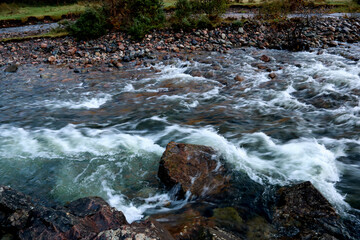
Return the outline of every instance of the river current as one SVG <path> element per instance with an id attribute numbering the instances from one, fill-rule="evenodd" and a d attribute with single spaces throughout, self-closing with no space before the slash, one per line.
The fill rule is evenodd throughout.
<path id="1" fill-rule="evenodd" d="M 138 220 L 150 213 L 165 211 L 183 207 L 184 201 L 173 201 L 170 193 L 159 189 L 157 174 L 159 160 L 168 142 L 172 141 L 208 145 L 219 151 L 235 171 L 246 172 L 251 179 L 263 185 L 285 185 L 310 180 L 343 216 L 358 214 L 360 205 L 360 83 L 360 44 L 351 44 L 319 51 L 294 53 L 280 50 L 238 49 L 226 54 L 212 53 L 201 53 L 189 56 L 186 61 L 175 58 L 155 63 L 153 67 L 136 66 L 132 62 L 123 69 L 110 72 L 93 71 L 76 73 L 72 70 L 49 65 L 34 66 L 28 65 L 21 66 L 17 73 L 5 73 L 1 68 L 0 79 L 0 184 L 7 185 L 41 199 L 63 203 L 85 196 L 100 195 L 113 206 L 124 212 L 128 221 Z M 259 59 L 264 54 L 269 55 L 272 61 L 265 63 Z M 244 79 L 240 82 L 233 79 L 238 74 Z M 268 76 L 270 72 L 276 73 L 275 79 Z"/>

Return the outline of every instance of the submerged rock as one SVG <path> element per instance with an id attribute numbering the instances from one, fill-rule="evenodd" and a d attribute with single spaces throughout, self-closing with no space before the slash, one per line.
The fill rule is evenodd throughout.
<path id="1" fill-rule="evenodd" d="M 189 144 L 171 142 L 167 145 L 166 149 L 161 158 L 158 174 L 158 176 L 168 189 L 172 188 L 177 185 L 179 186 L 178 197 L 183 198 L 188 190 L 194 195 L 200 197 L 204 197 L 221 193 L 228 186 L 229 179 L 226 175 L 225 169 L 220 162 L 216 152 L 212 148 L 205 146 Z"/>
<path id="2" fill-rule="evenodd" d="M 4 71 L 7 72 L 12 72 L 13 73 L 17 71 L 18 70 L 18 66 L 15 64 L 13 64 L 11 65 L 7 67 L 6 67 Z"/>
<path id="3" fill-rule="evenodd" d="M 128 224 L 123 213 L 111 207 L 100 197 L 86 197 L 74 201 L 65 206 L 46 207 L 32 199 L 26 195 L 8 187 L 0 186 L 0 231 L 1 235 L 6 235 L 13 236 L 17 239 L 45 239 L 123 239 L 126 237 L 131 237 L 128 239 L 161 239 L 165 240 L 172 239 L 171 235 L 158 223 L 154 220 L 149 220 L 138 223 Z"/>

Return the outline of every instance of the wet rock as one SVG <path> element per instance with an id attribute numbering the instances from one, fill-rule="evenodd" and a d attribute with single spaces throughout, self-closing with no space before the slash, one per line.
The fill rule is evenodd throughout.
<path id="1" fill-rule="evenodd" d="M 239 215 L 237 211 L 232 207 L 228 207 L 224 208 L 217 208 L 213 210 L 214 214 L 212 218 L 213 218 L 217 226 L 231 230 L 237 232 L 245 232 L 246 228 L 246 227 L 243 220 Z"/>
<path id="2" fill-rule="evenodd" d="M 145 240 L 172 240 L 174 239 L 168 231 L 160 224 L 154 219 L 150 218 L 150 219 L 143 221 L 139 223 L 134 223 L 130 225 L 124 225 L 119 228 L 114 230 L 112 229 L 101 232 L 93 239 L 95 240 L 107 240 L 111 239 L 112 240 L 124 239 Z"/>
<path id="3" fill-rule="evenodd" d="M 154 216 L 159 221 L 161 221 L 162 225 L 168 230 L 175 239 L 194 239 L 202 233 L 205 227 L 207 227 L 207 219 L 203 216 L 201 214 L 198 210 L 191 208 L 191 206 L 185 206 L 184 209 L 171 213 L 172 212 L 162 214 L 158 214 Z"/>
<path id="4" fill-rule="evenodd" d="M 347 234 L 342 231 L 342 227 L 339 221 L 339 217 L 334 209 L 331 205 L 313 185 L 309 181 L 289 187 L 283 187 L 278 190 L 279 199 L 276 205 L 273 220 L 273 222 L 281 235 L 295 239 L 329 239 L 324 235 L 328 234 L 335 239 L 339 237 L 343 239 Z"/>
<path id="5" fill-rule="evenodd" d="M 271 60 L 269 56 L 265 55 L 262 55 L 260 58 L 261 61 L 265 62 L 269 62 Z"/>
<path id="6" fill-rule="evenodd" d="M 234 78 L 235 81 L 240 82 L 244 81 L 245 79 L 245 78 L 239 75 L 236 75 Z"/>
<path id="7" fill-rule="evenodd" d="M 6 67 L 4 71 L 7 72 L 12 72 L 13 73 L 17 71 L 18 69 L 18 65 L 16 64 L 12 64 L 10 65 L 7 67 Z"/>
<path id="8" fill-rule="evenodd" d="M 103 239 L 132 239 L 150 239 L 171 240 L 173 239 L 169 232 L 160 224 L 153 219 L 149 219 L 138 223 L 128 224 L 123 213 L 111 207 L 100 197 L 88 197 L 79 199 L 69 203 L 64 207 L 61 206 L 47 207 L 36 201 L 24 194 L 8 187 L 0 186 L 0 234 L 12 237 L 16 239 L 26 240 L 35 239 Z"/>
<path id="9" fill-rule="evenodd" d="M 171 142 L 167 146 L 165 151 L 162 155 L 158 172 L 158 176 L 164 185 L 169 189 L 177 185 L 179 188 L 178 197 L 183 198 L 188 190 L 194 195 L 203 198 L 212 195 L 220 194 L 227 186 L 229 179 L 226 175 L 225 169 L 221 164 L 216 152 L 211 148 L 206 146 Z"/>
<path id="10" fill-rule="evenodd" d="M 28 221 L 30 211 L 35 207 L 29 196 L 22 193 L 16 191 L 8 187 L 0 186 L 0 229 L 8 232 L 12 232 L 17 231 L 23 229 L 26 225 Z"/>
<path id="11" fill-rule="evenodd" d="M 246 232 L 247 239 L 252 240 L 262 239 L 264 240 L 269 239 L 274 239 L 274 236 L 276 232 L 272 225 L 264 218 L 260 216 L 257 216 L 253 218 L 246 222 L 247 230 L 247 234 Z"/>
<path id="12" fill-rule="evenodd" d="M 276 74 L 275 73 L 271 73 L 267 75 L 270 76 L 268 77 L 272 79 L 276 78 Z"/>
<path id="13" fill-rule="evenodd" d="M 188 73 L 192 76 L 195 77 L 202 77 L 202 73 L 198 70 L 192 70 Z"/>

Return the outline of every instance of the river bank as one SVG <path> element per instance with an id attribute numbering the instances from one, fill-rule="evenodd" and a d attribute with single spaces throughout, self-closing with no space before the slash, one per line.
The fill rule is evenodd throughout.
<path id="1" fill-rule="evenodd" d="M 175 32 L 171 30 L 156 31 L 146 36 L 142 42 L 133 42 L 128 35 L 120 32 L 112 32 L 98 39 L 87 41 L 76 41 L 71 37 L 52 39 L 39 39 L 21 42 L 7 42 L 0 45 L 0 66 L 11 64 L 39 64 L 44 62 L 76 68 L 90 67 L 95 65 L 106 67 L 121 67 L 122 63 L 145 58 L 154 58 L 157 53 L 168 54 L 176 56 L 177 53 L 190 53 L 196 51 L 214 51 L 222 53 L 226 52 L 233 48 L 246 47 L 255 47 L 263 49 L 311 50 L 309 49 L 334 47 L 346 43 L 352 43 L 360 40 L 360 18 L 321 18 L 299 19 L 295 18 L 280 22 L 267 22 L 256 20 L 244 20 L 243 26 L 234 24 L 228 24 L 212 30 L 205 29 L 188 32 Z"/>

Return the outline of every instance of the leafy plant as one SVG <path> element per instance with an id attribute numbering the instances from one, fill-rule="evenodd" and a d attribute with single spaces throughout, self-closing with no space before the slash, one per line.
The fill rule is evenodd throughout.
<path id="1" fill-rule="evenodd" d="M 147 33 L 152 29 L 156 28 L 161 26 L 165 20 L 165 14 L 163 8 L 163 0 L 104 0 L 104 7 L 109 15 L 110 21 L 115 29 L 121 29 L 127 31 L 133 38 L 137 39 L 141 39 Z"/>
<path id="2" fill-rule="evenodd" d="M 104 13 L 102 10 L 98 10 L 93 8 L 88 8 L 84 13 L 80 15 L 79 19 L 74 23 L 68 25 L 67 28 L 70 34 L 80 40 L 86 40 L 99 37 L 105 34 L 106 33 L 107 25 L 106 18 Z"/>
<path id="3" fill-rule="evenodd" d="M 222 14 L 226 12 L 228 5 L 228 0 L 193 0 L 192 2 L 192 6 L 195 12 L 196 11 L 198 13 L 204 13 L 209 15 L 210 17 L 215 18 Z"/>

